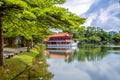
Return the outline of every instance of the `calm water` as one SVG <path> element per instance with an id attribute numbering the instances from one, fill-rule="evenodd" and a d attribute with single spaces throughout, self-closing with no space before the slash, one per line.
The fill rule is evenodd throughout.
<path id="1" fill-rule="evenodd" d="M 107 46 L 105 47 L 98 47 L 94 48 L 88 47 L 80 47 L 76 49 L 66 49 L 62 48 L 50 49 L 46 50 L 47 63 L 50 66 L 46 69 L 54 76 L 50 77 L 53 79 L 51 80 L 120 80 L 120 48 L 118 45 L 117 47 L 113 46 L 112 47 Z"/>

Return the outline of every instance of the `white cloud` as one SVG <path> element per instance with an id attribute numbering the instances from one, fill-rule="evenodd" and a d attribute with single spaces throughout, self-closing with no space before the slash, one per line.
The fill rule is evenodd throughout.
<path id="1" fill-rule="evenodd" d="M 88 26 L 95 26 L 100 27 L 105 30 L 108 31 L 114 30 L 115 31 L 119 31 L 120 30 L 120 26 L 119 25 L 120 19 L 117 17 L 115 16 L 118 14 L 120 14 L 119 12 L 120 6 L 117 5 L 119 4 L 113 4 L 111 5 L 106 8 L 101 8 L 95 12 L 88 14 L 90 15 L 86 17 L 88 17 L 85 24 L 83 25 Z"/>
<path id="2" fill-rule="evenodd" d="M 118 4 L 114 4 L 110 6 L 106 9 L 102 9 L 100 12 L 100 15 L 98 17 L 97 25 L 99 25 L 103 28 L 104 28 L 109 31 L 112 30 L 116 30 L 114 31 L 120 30 L 120 26 L 119 25 L 120 20 L 117 16 L 116 18 L 116 14 L 120 14 L 119 13 L 120 6 L 119 8 Z"/>
<path id="3" fill-rule="evenodd" d="M 120 18 L 119 18 L 115 15 L 119 14 L 120 6 L 117 1 L 116 3 L 111 0 L 110 1 L 108 0 L 108 2 L 106 0 L 105 3 L 106 3 L 110 3 L 105 6 L 106 5 L 102 3 L 104 3 L 104 0 L 100 1 L 100 0 L 95 1 L 97 0 L 67 0 L 66 3 L 65 3 L 62 5 L 61 6 L 66 8 L 70 11 L 76 14 L 81 16 L 82 17 L 86 17 L 87 19 L 84 25 L 87 26 L 101 27 L 103 29 L 107 31 L 111 31 L 112 30 L 116 31 L 120 31 L 120 25 L 119 27 Z M 92 10 L 91 8 L 92 5 Z"/>
<path id="4" fill-rule="evenodd" d="M 92 13 L 92 15 L 91 13 L 84 24 L 84 26 L 90 26 L 92 23 L 94 19 L 97 19 L 95 18 L 99 15 L 96 13 Z"/>
<path id="5" fill-rule="evenodd" d="M 114 4 L 110 6 L 106 9 L 101 9 L 100 12 L 99 21 L 103 23 L 109 20 L 109 19 L 113 19 L 114 18 L 115 20 L 115 17 L 116 19 L 115 14 L 120 12 L 118 11 L 119 7 L 117 4 L 116 4 Z"/>
<path id="6" fill-rule="evenodd" d="M 78 15 L 85 13 L 90 7 L 94 2 L 96 0 L 67 0 L 66 3 L 65 2 L 62 6 L 66 8 L 70 11 Z"/>

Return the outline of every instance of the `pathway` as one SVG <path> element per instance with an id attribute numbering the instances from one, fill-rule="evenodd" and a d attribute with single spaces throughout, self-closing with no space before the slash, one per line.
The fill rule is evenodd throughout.
<path id="1" fill-rule="evenodd" d="M 4 58 L 9 58 L 13 56 L 22 52 L 23 51 L 27 51 L 27 47 L 24 47 L 20 48 L 15 48 L 11 49 L 3 50 L 3 54 Z"/>

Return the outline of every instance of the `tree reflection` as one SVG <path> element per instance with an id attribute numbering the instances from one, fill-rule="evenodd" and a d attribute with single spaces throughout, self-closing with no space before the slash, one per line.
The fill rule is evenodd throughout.
<path id="1" fill-rule="evenodd" d="M 16 79 L 19 80 L 51 80 L 52 79 L 54 75 L 46 69 L 49 67 L 49 66 L 46 61 L 46 59 L 43 53 L 44 52 L 40 52 L 40 55 L 39 53 L 33 61 L 33 62 L 32 66 L 21 75 Z"/>
<path id="2" fill-rule="evenodd" d="M 71 62 L 75 60 L 82 61 L 93 61 L 102 59 L 104 56 L 108 54 L 107 52 L 107 48 L 98 47 L 92 48 L 94 47 L 87 47 L 83 48 L 79 48 L 79 50 L 73 52 L 75 53 L 73 54 L 72 55 L 68 60 L 67 62 Z"/>
<path id="3" fill-rule="evenodd" d="M 63 49 L 65 48 L 59 49 L 60 48 L 52 49 L 47 49 L 46 51 L 46 55 L 51 58 L 61 58 L 65 60 L 65 62 L 68 62 L 69 63 L 75 60 L 82 61 L 96 61 L 100 60 L 105 56 L 108 54 L 115 52 L 114 53 L 114 54 L 118 54 L 118 51 L 120 54 L 120 48 L 116 47 L 108 47 L 102 46 L 104 47 L 97 46 L 91 45 L 93 46 L 88 45 L 86 46 L 79 47 L 79 49 L 77 48 L 73 50 L 68 48 L 69 49 Z M 67 53 L 67 50 L 71 52 Z"/>

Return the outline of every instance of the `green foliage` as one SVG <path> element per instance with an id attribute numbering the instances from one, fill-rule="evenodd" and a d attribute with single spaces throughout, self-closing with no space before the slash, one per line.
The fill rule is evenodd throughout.
<path id="1" fill-rule="evenodd" d="M 28 5 L 25 1 L 19 0 L 1 0 L 6 4 L 2 4 L 8 8 L 12 8 L 15 7 L 13 8 L 17 7 L 16 8 L 20 7 L 23 8 L 27 8 L 28 6 Z"/>
<path id="2" fill-rule="evenodd" d="M 3 23 L 3 29 L 5 38 L 6 37 L 12 37 L 23 36 L 27 39 L 33 39 L 33 35 L 37 37 L 38 35 L 39 37 L 37 38 L 42 40 L 41 41 L 51 32 L 49 30 L 52 28 L 60 29 L 64 31 L 68 31 L 72 29 L 78 29 L 80 26 L 80 24 L 83 24 L 85 20 L 84 18 L 80 18 L 80 17 L 73 14 L 66 9 L 53 5 L 56 4 L 61 4 L 66 1 L 64 0 L 31 0 L 5 0 L 1 2 L 0 2 L 2 6 L 1 5 L 1 9 L 4 5 L 5 6 L 4 11 Z M 45 36 L 42 35 L 44 34 Z"/>
<path id="3" fill-rule="evenodd" d="M 78 31 L 73 30 L 75 31 L 71 31 L 71 34 L 73 34 L 73 39 L 75 40 L 79 40 L 81 44 L 82 43 L 86 43 L 84 42 L 88 43 L 92 43 L 96 44 L 100 43 L 98 44 L 104 43 L 105 44 L 111 42 L 112 36 L 107 32 L 103 30 L 98 27 L 91 27 L 89 26 L 86 28 L 82 26 L 79 30 L 78 28 Z"/>
<path id="4" fill-rule="evenodd" d="M 25 20 L 22 19 L 23 17 L 21 13 L 17 11 L 15 12 L 17 13 L 13 13 L 11 10 L 7 16 L 4 16 L 3 29 L 5 37 L 10 37 L 14 36 L 12 37 L 23 36 L 27 38 L 27 39 L 31 39 L 31 32 L 32 34 L 34 31 L 34 34 L 37 29 L 34 27 L 34 21 L 32 21 L 24 19 Z"/>
<path id="5" fill-rule="evenodd" d="M 116 43 L 120 43 L 120 33 L 116 34 L 113 36 L 113 40 L 114 39 Z"/>
<path id="6" fill-rule="evenodd" d="M 28 11 L 24 11 L 23 14 L 23 18 L 31 20 L 31 19 L 35 19 L 38 18 L 34 15 L 35 14 Z"/>
<path id="7" fill-rule="evenodd" d="M 101 38 L 98 36 L 94 35 L 90 37 L 89 38 L 91 42 L 97 42 L 101 41 Z"/>
<path id="8" fill-rule="evenodd" d="M 67 0 L 53 0 L 51 1 L 55 4 L 61 4 L 65 2 Z"/>
<path id="9" fill-rule="evenodd" d="M 2 3 L 4 2 L 0 1 L 0 7 L 4 4 Z"/>

